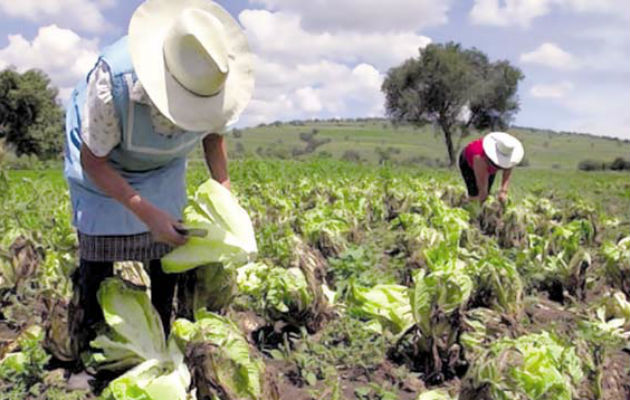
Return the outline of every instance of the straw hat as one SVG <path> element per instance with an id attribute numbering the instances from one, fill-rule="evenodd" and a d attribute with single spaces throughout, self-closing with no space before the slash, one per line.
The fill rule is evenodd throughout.
<path id="1" fill-rule="evenodd" d="M 254 86 L 251 55 L 246 37 L 240 26 L 224 8 L 209 0 L 147 0 L 137 8 L 132 17 L 129 28 L 129 47 L 134 68 L 138 78 L 152 101 L 161 113 L 181 128 L 191 131 L 206 132 L 217 132 L 229 123 L 235 122 L 250 100 Z"/>
<path id="2" fill-rule="evenodd" d="M 486 155 L 493 163 L 504 169 L 509 169 L 520 163 L 524 155 L 524 149 L 522 143 L 517 139 L 511 135 L 503 132 L 493 132 L 486 135 L 483 140 L 483 148 Z"/>

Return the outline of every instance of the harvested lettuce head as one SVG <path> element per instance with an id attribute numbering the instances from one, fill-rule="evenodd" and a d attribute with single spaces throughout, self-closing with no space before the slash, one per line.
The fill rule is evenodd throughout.
<path id="1" fill-rule="evenodd" d="M 183 319 L 176 320 L 173 325 L 173 334 L 181 347 L 190 346 L 190 362 L 196 378 L 196 384 L 200 397 L 218 398 L 230 400 L 243 399 L 268 399 L 263 394 L 264 363 L 259 359 L 251 355 L 249 344 L 237 326 L 229 319 L 207 311 L 201 310 L 196 313 L 196 323 Z"/>
<path id="2" fill-rule="evenodd" d="M 189 371 L 184 362 L 183 354 L 174 341 L 169 340 L 168 345 L 165 339 L 161 319 L 153 307 L 146 291 L 126 283 L 118 278 L 109 278 L 102 283 L 97 296 L 109 329 L 107 333 L 99 336 L 91 342 L 92 347 L 99 350 L 91 355 L 88 364 L 97 370 L 120 371 L 129 370 L 109 384 L 102 397 L 107 400 L 145 399 L 150 400 L 185 400 L 189 398 L 188 391 L 191 380 Z"/>
<path id="3" fill-rule="evenodd" d="M 122 400 L 135 399 L 158 400 L 191 400 L 196 398 L 186 390 L 190 387 L 191 378 L 188 369 L 184 363 L 183 354 L 172 341 L 169 347 L 172 360 L 168 362 L 163 362 L 153 359 L 145 361 L 111 382 L 102 394 L 103 400 Z"/>
<path id="4" fill-rule="evenodd" d="M 163 270 L 168 273 L 180 273 L 201 266 L 215 263 L 230 264 L 244 264 L 258 252 L 252 224 L 247 212 L 238 203 L 235 197 L 224 187 L 214 180 L 210 179 L 200 186 L 184 211 L 184 225 L 191 228 L 205 229 L 208 233 L 204 238 L 191 237 L 186 244 L 177 248 L 162 259 Z"/>
<path id="5" fill-rule="evenodd" d="M 101 285 L 97 295 L 100 304 L 102 308 L 105 320 L 110 329 L 105 335 L 101 335 L 91 342 L 92 347 L 102 351 L 92 355 L 91 360 L 94 367 L 100 370 L 120 371 L 135 366 L 146 360 L 154 359 L 167 361 L 168 357 L 161 319 L 153 307 L 150 299 L 146 291 L 137 288 L 117 278 L 111 278 L 104 281 Z"/>

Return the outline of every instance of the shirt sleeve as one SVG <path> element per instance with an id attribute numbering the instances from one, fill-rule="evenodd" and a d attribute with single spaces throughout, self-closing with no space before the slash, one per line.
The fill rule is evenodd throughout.
<path id="1" fill-rule="evenodd" d="M 108 66 L 105 62 L 101 60 L 89 76 L 86 93 L 86 100 L 84 105 L 82 126 L 81 133 L 83 143 L 88 147 L 95 156 L 99 157 L 103 157 L 109 154 L 121 141 L 121 128 L 115 110 L 112 93 L 112 84 Z"/>
<path id="2" fill-rule="evenodd" d="M 217 130 L 217 132 L 209 132 L 218 134 L 222 136 L 231 136 L 232 132 L 236 125 L 238 121 L 238 118 L 237 118 L 227 122 L 222 128 Z"/>

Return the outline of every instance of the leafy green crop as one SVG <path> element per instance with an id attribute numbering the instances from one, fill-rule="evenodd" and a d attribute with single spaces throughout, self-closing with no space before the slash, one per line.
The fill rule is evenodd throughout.
<path id="1" fill-rule="evenodd" d="M 173 334 L 183 348 L 189 344 L 197 346 L 193 356 L 193 368 L 198 369 L 204 378 L 201 389 L 213 398 L 230 399 L 262 399 L 263 387 L 264 365 L 261 360 L 251 355 L 248 343 L 238 327 L 226 317 L 202 310 L 197 310 L 194 323 L 184 319 L 177 319 L 173 325 Z"/>
<path id="2" fill-rule="evenodd" d="M 166 341 L 161 320 L 154 308 L 146 291 L 132 287 L 118 278 L 109 278 L 102 283 L 98 292 L 98 296 L 109 331 L 91 342 L 92 347 L 101 351 L 92 354 L 90 361 L 93 367 L 100 370 L 128 371 L 112 381 L 103 393 L 103 398 L 109 400 L 145 399 L 150 400 L 187 400 L 191 379 L 190 374 L 184 362 L 184 356 L 173 340 Z"/>
<path id="3" fill-rule="evenodd" d="M 216 263 L 227 265 L 245 263 L 258 252 L 250 217 L 227 189 L 211 178 L 199 187 L 189 205 L 184 212 L 184 224 L 190 228 L 206 229 L 208 233 L 204 238 L 191 237 L 186 244 L 177 248 L 163 258 L 162 263 L 164 271 L 168 273 L 177 273 L 201 266 Z"/>
<path id="4" fill-rule="evenodd" d="M 516 339 L 504 338 L 494 342 L 467 374 L 474 388 L 480 388 L 487 385 L 492 400 L 572 400 L 578 386 L 584 378 L 583 366 L 573 347 L 563 344 L 547 332 L 522 336 Z"/>

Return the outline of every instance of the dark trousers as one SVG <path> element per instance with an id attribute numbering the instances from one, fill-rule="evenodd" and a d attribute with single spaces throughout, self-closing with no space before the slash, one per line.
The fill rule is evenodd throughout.
<path id="1" fill-rule="evenodd" d="M 474 171 L 470 166 L 462 153 L 459 158 L 459 165 L 460 171 L 467 187 L 468 195 L 472 197 L 479 195 L 479 189 L 478 189 L 475 175 Z M 488 176 L 488 192 L 489 194 L 493 185 L 496 173 Z"/>
<path id="2" fill-rule="evenodd" d="M 96 337 L 95 329 L 99 324 L 104 322 L 104 317 L 97 299 L 97 292 L 101 284 L 105 279 L 114 275 L 113 262 L 97 262 L 81 260 L 79 266 L 75 271 L 72 277 L 74 289 L 74 297 L 70 309 L 70 322 L 71 336 L 74 343 L 74 348 L 77 354 L 87 349 L 90 341 Z M 172 275 L 168 275 L 162 271 L 160 260 L 152 260 L 146 266 L 151 281 L 152 303 L 162 320 L 165 336 L 169 335 L 173 300 L 177 279 Z"/>

